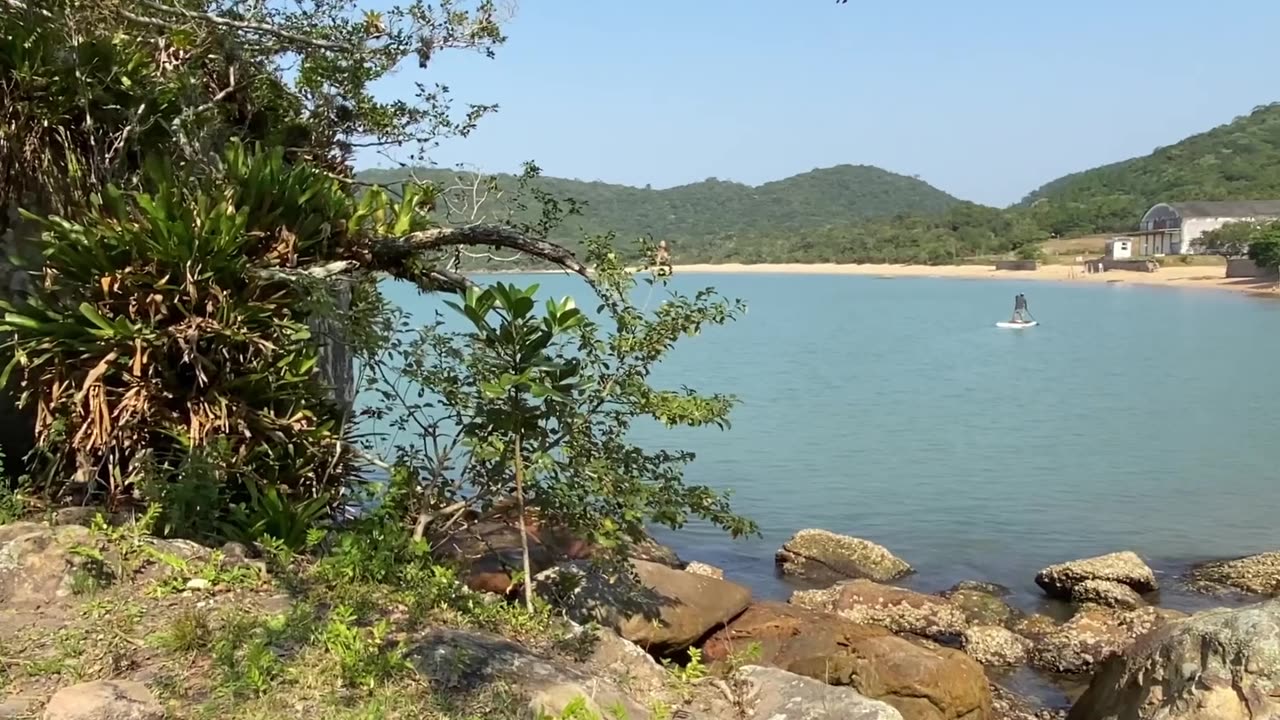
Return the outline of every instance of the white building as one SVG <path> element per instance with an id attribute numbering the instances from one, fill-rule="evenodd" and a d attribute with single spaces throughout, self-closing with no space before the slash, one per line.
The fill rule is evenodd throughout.
<path id="1" fill-rule="evenodd" d="M 1195 201 L 1157 204 L 1147 211 L 1141 221 L 1139 231 L 1128 235 L 1134 241 L 1133 254 L 1137 256 L 1155 256 L 1171 254 L 1192 254 L 1196 252 L 1196 242 L 1204 233 L 1234 222 L 1260 222 L 1280 219 L 1280 200 L 1260 201 Z"/>
<path id="2" fill-rule="evenodd" d="M 1105 255 L 1109 259 L 1128 259 L 1132 258 L 1132 245 L 1133 241 L 1129 239 L 1117 237 L 1107 242 Z"/>

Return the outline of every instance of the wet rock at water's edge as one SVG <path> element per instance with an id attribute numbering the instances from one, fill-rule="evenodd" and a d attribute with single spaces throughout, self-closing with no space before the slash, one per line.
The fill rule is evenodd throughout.
<path id="1" fill-rule="evenodd" d="M 1269 596 L 1280 595 L 1280 552 L 1269 552 L 1230 560 L 1207 563 L 1193 569 L 1191 576 L 1196 583 L 1229 588 L 1250 594 Z"/>
<path id="2" fill-rule="evenodd" d="M 1134 610 L 1142 607 L 1146 604 L 1138 593 L 1127 585 L 1118 582 L 1103 580 L 1087 580 L 1071 588 L 1071 601 L 1076 604 L 1087 605 L 1096 605 L 1124 610 Z"/>
<path id="3" fill-rule="evenodd" d="M 1158 590 L 1158 584 L 1154 572 L 1136 553 L 1125 551 L 1053 565 L 1042 570 L 1035 578 L 1036 583 L 1051 597 L 1070 601 L 1073 588 L 1087 581 L 1094 580 L 1114 582 L 1128 586 L 1138 593 L 1149 593 Z"/>
<path id="4" fill-rule="evenodd" d="M 783 574 L 806 579 L 815 583 L 829 583 L 841 580 L 863 578 L 881 582 L 890 582 L 912 573 L 911 566 L 884 547 L 871 541 L 818 529 L 799 530 L 776 553 L 776 563 Z"/>

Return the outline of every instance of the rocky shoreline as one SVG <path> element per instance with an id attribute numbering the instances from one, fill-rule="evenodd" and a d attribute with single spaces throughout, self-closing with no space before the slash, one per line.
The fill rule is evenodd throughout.
<path id="1" fill-rule="evenodd" d="M 750 590 L 703 563 L 686 564 L 669 552 L 664 565 L 633 560 L 642 590 L 662 600 L 624 616 L 598 589 L 557 601 L 575 620 L 599 622 L 660 657 L 697 647 L 708 660 L 724 663 L 750 650 L 754 662 L 853 690 L 894 707 L 905 720 L 974 720 L 978 718 L 1119 717 L 1208 718 L 1197 714 L 1111 715 L 1113 709 L 1131 700 L 1133 677 L 1113 668 L 1148 661 L 1152 653 L 1176 654 L 1187 637 L 1209 632 L 1206 618 L 1229 635 L 1235 618 L 1268 618 L 1269 628 L 1280 627 L 1280 605 L 1274 603 L 1188 614 L 1159 606 L 1160 582 L 1149 564 L 1129 550 L 1044 567 L 1033 580 L 1047 599 L 1063 604 L 1068 614 L 1061 618 L 1021 611 L 1007 602 L 1008 589 L 975 579 L 931 595 L 893 585 L 914 572 L 910 564 L 874 542 L 817 529 L 800 530 L 778 550 L 775 559 L 779 573 L 812 588 L 795 590 L 786 602 L 752 600 Z M 1188 589 L 1204 592 L 1233 592 L 1264 596 L 1280 593 L 1280 552 L 1198 566 L 1183 582 Z M 1280 647 L 1257 647 L 1265 669 L 1233 668 L 1231 658 L 1178 657 L 1182 664 L 1199 668 L 1196 673 L 1223 673 L 1215 679 L 1250 699 L 1261 691 L 1264 701 L 1246 700 L 1244 718 L 1271 717 L 1253 707 L 1260 701 L 1280 716 L 1280 658 Z M 1000 677 L 1028 670 L 1063 688 L 1078 709 L 1087 698 L 1088 712 L 1063 705 L 1046 706 L 1032 698 L 1021 698 L 1000 684 Z M 1148 699 L 1158 696 L 1150 678 L 1139 682 Z M 1258 639 L 1263 644 L 1274 641 L 1274 632 Z M 698 573 L 697 580 L 679 578 L 681 573 Z M 1213 718 L 1234 718 L 1227 708 Z M 1230 643 L 1248 642 L 1250 638 L 1232 637 Z M 1199 693 L 1180 686 L 1178 693 Z"/>
<path id="2" fill-rule="evenodd" d="M 531 552 L 537 594 L 593 639 L 584 663 L 565 663 L 506 638 L 442 626 L 417 638 L 413 656 L 423 677 L 464 675 L 499 679 L 519 688 L 534 707 L 562 714 L 576 696 L 589 696 L 591 708 L 622 707 L 629 719 L 654 718 L 652 699 L 669 695 L 670 668 L 682 667 L 686 683 L 704 666 L 716 674 L 697 677 L 678 698 L 681 720 L 816 720 L 842 718 L 874 720 L 1238 720 L 1280 717 L 1280 599 L 1187 615 L 1158 605 L 1161 581 L 1137 553 L 1124 551 L 1047 566 L 1033 578 L 1043 594 L 1070 609 L 1061 617 L 1025 612 L 1008 603 L 1009 589 L 975 578 L 933 595 L 894 585 L 914 572 L 909 563 L 874 542 L 819 530 L 801 530 L 779 549 L 774 559 L 781 574 L 805 582 L 787 601 L 761 600 L 718 568 L 684 560 L 656 542 L 639 544 L 626 562 L 630 572 L 592 561 L 593 549 L 585 543 L 533 524 Z M 87 530 L 77 525 L 17 524 L 0 527 L 0 618 L 27 615 L 49 621 L 77 563 L 67 544 L 86 542 Z M 439 551 L 461 570 L 464 583 L 496 601 L 514 596 L 519 539 L 506 524 L 474 526 L 466 535 L 438 540 Z M 160 718 L 142 682 L 125 677 L 59 689 L 45 705 L 45 719 L 109 717 L 113 701 L 134 707 L 129 717 Z M 1280 588 L 1278 553 L 1200 565 L 1185 581 L 1194 589 L 1275 594 Z M 1016 678 L 1029 675 L 1064 688 L 1065 702 L 1020 695 Z M 151 545 L 194 559 L 213 552 L 188 543 L 150 539 Z M 475 658 L 483 667 L 458 670 L 456 657 Z M 261 569 L 241 553 L 221 553 L 254 570 Z M 208 588 L 190 581 L 185 591 L 198 594 Z"/>

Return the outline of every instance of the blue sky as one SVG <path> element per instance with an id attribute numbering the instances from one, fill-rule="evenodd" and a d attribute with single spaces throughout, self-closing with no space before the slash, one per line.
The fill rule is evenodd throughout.
<path id="1" fill-rule="evenodd" d="M 846 5 L 820 0 L 522 0 L 496 60 L 460 53 L 441 55 L 426 73 L 406 70 L 385 85 L 386 93 L 406 92 L 414 79 L 446 83 L 460 102 L 497 102 L 501 107 L 471 138 L 439 147 L 433 159 L 444 166 L 463 162 L 491 171 L 515 171 L 523 160 L 535 160 L 550 175 L 664 188 L 714 177 L 755 184 L 838 163 L 870 164 L 921 178 L 961 198 L 1002 206 L 1062 174 L 1149 152 L 1280 98 L 1280 3 L 1275 0 L 1071 0 L 851 0 Z M 362 167 L 389 165 L 385 159 L 370 155 L 357 159 Z"/>

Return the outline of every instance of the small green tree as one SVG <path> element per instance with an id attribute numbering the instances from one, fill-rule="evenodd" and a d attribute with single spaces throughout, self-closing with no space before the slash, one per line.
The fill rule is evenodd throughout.
<path id="1" fill-rule="evenodd" d="M 474 329 L 474 367 L 484 374 L 477 379 L 482 398 L 462 432 L 470 439 L 472 451 L 486 461 L 511 459 L 522 549 L 526 609 L 533 611 L 532 576 L 529 553 L 525 483 L 526 464 L 531 459 L 536 468 L 545 465 L 545 430 L 559 414 L 557 403 L 571 403 L 580 388 L 580 360 L 559 356 L 552 346 L 583 325 L 583 316 L 570 298 L 547 301 L 543 317 L 535 315 L 537 285 L 522 289 L 502 282 L 486 289 L 470 288 L 465 294 L 463 304 L 448 303 L 468 318 Z"/>
<path id="2" fill-rule="evenodd" d="M 1240 257 L 1246 255 L 1252 238 L 1258 230 L 1258 224 L 1251 222 L 1236 222 L 1226 224 L 1221 227 L 1205 232 L 1194 243 L 1197 252 L 1220 255 L 1226 257 Z"/>
<path id="3" fill-rule="evenodd" d="M 469 319 L 467 331 L 450 330 L 442 319 L 416 330 L 402 317 L 384 353 L 372 359 L 367 389 L 386 401 L 366 411 L 400 439 L 390 448 L 393 484 L 390 492 L 420 539 L 516 511 L 521 524 L 528 512 L 544 527 L 569 530 L 606 554 L 620 554 L 633 542 L 643 540 L 648 523 L 677 528 L 696 516 L 737 536 L 757 532 L 754 523 L 731 512 L 727 493 L 684 482 L 683 470 L 694 454 L 636 446 L 629 436 L 635 422 L 646 419 L 668 426 L 728 426 L 728 414 L 737 400 L 731 396 L 655 388 L 649 381 L 654 368 L 680 340 L 731 320 L 744 308 L 707 289 L 688 297 L 670 292 L 655 309 L 636 302 L 637 278 L 603 239 L 590 241 L 591 285 L 600 300 L 595 315 L 580 312 L 567 298 L 550 302 L 536 314 L 535 290 L 503 285 L 468 292 L 456 307 Z M 649 275 L 649 296 L 658 291 L 666 280 Z"/>

